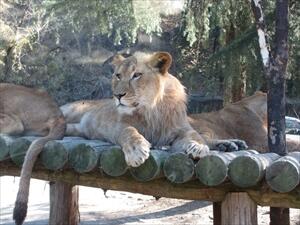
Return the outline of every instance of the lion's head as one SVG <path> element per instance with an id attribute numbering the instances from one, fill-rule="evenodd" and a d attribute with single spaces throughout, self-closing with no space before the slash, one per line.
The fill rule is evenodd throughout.
<path id="1" fill-rule="evenodd" d="M 172 61 L 171 55 L 166 52 L 159 52 L 151 55 L 143 53 L 136 53 L 132 56 L 125 58 L 120 55 L 115 56 L 112 62 L 115 68 L 112 80 L 112 88 L 115 101 L 119 112 L 131 113 L 135 109 L 143 107 L 151 107 L 155 106 L 157 102 L 163 98 L 165 85 L 167 79 L 168 71 Z"/>

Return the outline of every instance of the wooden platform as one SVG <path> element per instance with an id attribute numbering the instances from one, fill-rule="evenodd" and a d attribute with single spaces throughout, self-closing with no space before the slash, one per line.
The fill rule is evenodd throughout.
<path id="1" fill-rule="evenodd" d="M 148 160 L 141 166 L 137 168 L 129 168 L 126 164 L 123 153 L 120 147 L 96 140 L 87 140 L 76 137 L 67 137 L 63 140 L 48 142 L 35 165 L 32 177 L 34 178 L 68 184 L 72 186 L 79 185 L 102 188 L 108 190 L 126 191 L 161 197 L 196 200 L 204 200 L 214 202 L 222 202 L 222 224 L 227 224 L 236 220 L 238 215 L 228 209 L 235 207 L 239 209 L 254 212 L 244 218 L 244 224 L 256 224 L 252 218 L 256 211 L 256 205 L 289 208 L 300 208 L 300 152 L 292 153 L 285 157 L 281 157 L 273 153 L 259 154 L 254 150 L 231 153 L 223 153 L 212 151 L 209 155 L 202 158 L 198 161 L 194 161 L 184 154 L 180 153 L 172 153 L 167 150 L 153 150 Z M 30 137 L 12 138 L 0 135 L 0 176 L 8 175 L 13 176 L 19 176 L 21 165 L 30 142 L 36 138 Z"/>

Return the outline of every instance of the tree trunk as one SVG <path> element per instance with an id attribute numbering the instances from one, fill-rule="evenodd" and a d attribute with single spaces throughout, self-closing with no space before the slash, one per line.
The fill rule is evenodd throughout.
<path id="1" fill-rule="evenodd" d="M 285 110 L 286 100 L 285 96 L 286 88 L 285 77 L 288 58 L 288 0 L 276 0 L 276 12 L 275 35 L 275 44 L 274 55 L 271 55 L 266 39 L 264 16 L 261 5 L 259 0 L 252 0 L 251 5 L 256 22 L 262 59 L 267 79 L 268 87 L 268 95 L 267 99 L 268 107 L 268 143 L 270 151 L 283 155 L 287 155 L 285 131 Z M 270 216 L 271 220 L 270 225 L 284 224 L 289 225 L 289 209 L 279 208 L 270 208 Z"/>

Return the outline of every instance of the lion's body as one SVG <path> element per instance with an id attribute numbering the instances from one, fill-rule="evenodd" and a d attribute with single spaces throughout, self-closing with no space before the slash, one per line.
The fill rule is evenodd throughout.
<path id="1" fill-rule="evenodd" d="M 245 98 L 235 103 L 229 104 L 222 109 L 221 110 L 207 113 L 193 114 L 189 115 L 189 121 L 194 129 L 200 133 L 206 140 L 229 139 L 240 139 L 245 141 L 250 149 L 255 149 L 261 152 L 268 152 L 267 127 L 267 97 L 265 93 L 261 92 L 257 92 L 253 95 Z M 76 115 L 86 113 L 99 105 L 103 104 L 103 100 L 94 100 L 90 101 L 80 101 L 62 106 L 61 108 L 64 114 L 69 113 L 70 118 L 72 118 L 72 111 Z M 300 139 L 299 135 L 287 135 L 286 138 L 288 151 L 300 151 Z M 68 108 L 69 112 L 65 112 Z"/>
<path id="2" fill-rule="evenodd" d="M 267 137 L 267 103 L 266 94 L 257 91 L 254 95 L 245 98 L 240 101 L 226 105 L 225 107 L 218 111 L 213 112 L 190 115 L 190 122 L 193 127 L 206 138 L 222 139 L 235 138 L 244 140 L 251 149 L 266 151 Z"/>
<path id="3" fill-rule="evenodd" d="M 90 105 L 83 107 L 83 102 L 77 102 L 65 105 L 61 108 L 68 122 L 66 135 L 77 135 L 86 137 L 92 139 L 100 139 L 121 145 L 124 152 L 127 164 L 131 166 L 139 166 L 148 158 L 149 154 L 150 146 L 157 146 L 172 145 L 174 151 L 180 151 L 185 148 L 187 153 L 197 157 L 208 152 L 208 148 L 204 141 L 198 133 L 190 126 L 186 112 L 186 94 L 182 85 L 175 77 L 168 73 L 168 69 L 171 63 L 171 56 L 167 53 L 159 53 L 152 55 L 146 55 L 140 53 L 125 59 L 119 56 L 114 59 L 115 71 L 112 81 L 112 86 L 114 99 L 99 100 L 96 107 Z M 79 112 L 71 110 L 77 108 Z M 77 122 L 81 116 L 80 123 Z"/>
<path id="4" fill-rule="evenodd" d="M 193 128 L 199 132 L 205 139 L 224 139 L 237 138 L 245 141 L 250 149 L 255 149 L 262 153 L 268 151 L 267 110 L 267 95 L 262 92 L 257 92 L 253 95 L 245 98 L 237 102 L 226 105 L 223 109 L 213 112 L 190 115 L 190 122 Z M 300 151 L 300 136 L 298 139 L 287 134 L 287 145 L 288 151 Z"/>
<path id="5" fill-rule="evenodd" d="M 1 83 L 0 86 L 0 133 L 4 133 L 10 135 L 31 135 L 42 136 L 33 141 L 26 154 L 22 168 L 18 194 L 13 215 L 16 224 L 22 224 L 26 216 L 29 191 L 30 179 L 33 167 L 38 155 L 47 141 L 51 140 L 64 138 L 63 137 L 65 130 L 65 121 L 62 113 L 59 108 L 46 92 L 11 84 Z"/>

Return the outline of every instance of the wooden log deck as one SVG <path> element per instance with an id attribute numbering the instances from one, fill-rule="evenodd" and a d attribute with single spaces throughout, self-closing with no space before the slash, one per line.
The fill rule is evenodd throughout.
<path id="1" fill-rule="evenodd" d="M 161 197 L 195 200 L 204 200 L 214 202 L 222 202 L 222 210 L 227 222 L 229 212 L 225 213 L 227 205 L 232 205 L 236 198 L 235 194 L 247 194 L 240 199 L 248 199 L 252 204 L 264 206 L 292 208 L 300 208 L 300 152 L 291 153 L 287 156 L 281 157 L 273 153 L 260 154 L 254 150 L 225 153 L 213 151 L 208 155 L 196 162 L 183 153 L 171 153 L 166 150 L 152 150 L 149 158 L 138 168 L 129 168 L 126 164 L 122 150 L 117 146 L 97 140 L 87 140 L 76 137 L 66 137 L 62 140 L 57 140 L 48 142 L 42 152 L 34 168 L 32 178 L 65 183 L 72 185 L 80 185 L 111 190 L 125 191 Z M 35 137 L 22 137 L 16 138 L 0 135 L 0 176 L 19 176 L 22 163 L 27 149 Z M 235 204 L 242 204 L 237 200 Z M 244 224 L 256 224 L 252 222 Z"/>

